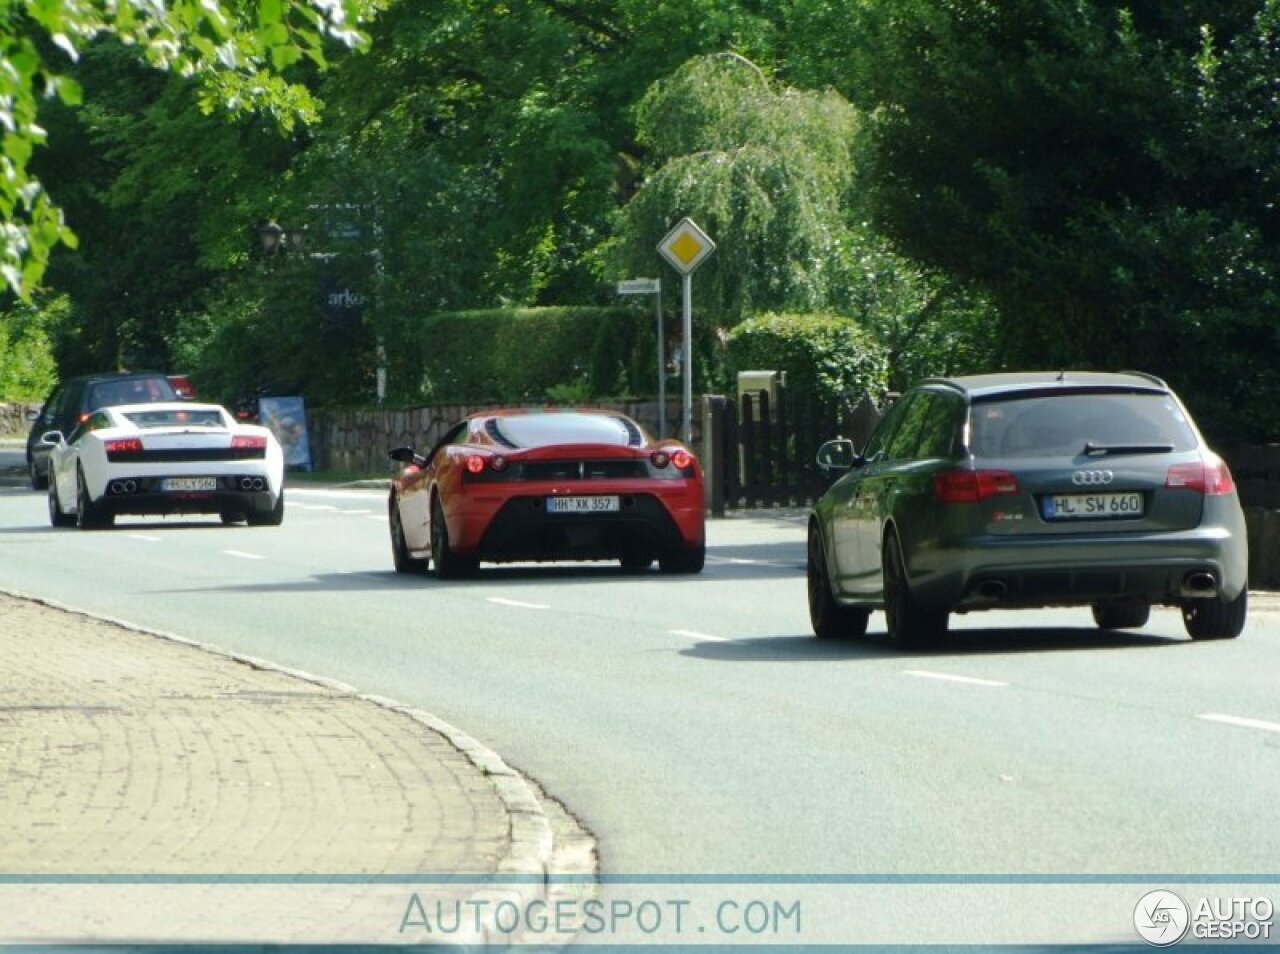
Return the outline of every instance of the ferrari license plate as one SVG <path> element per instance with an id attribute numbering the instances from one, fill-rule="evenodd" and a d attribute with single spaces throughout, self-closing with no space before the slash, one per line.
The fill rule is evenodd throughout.
<path id="1" fill-rule="evenodd" d="M 617 512 L 620 508 L 620 497 L 616 496 L 564 496 L 548 497 L 546 501 L 546 508 L 549 513 L 594 513 Z"/>
<path id="2" fill-rule="evenodd" d="M 1044 514 L 1047 519 L 1074 519 L 1140 517 L 1143 513 L 1143 495 L 1137 492 L 1109 493 L 1058 495 L 1047 496 L 1044 501 Z"/>
<path id="3" fill-rule="evenodd" d="M 162 481 L 161 487 L 162 491 L 177 491 L 181 492 L 202 491 L 212 491 L 217 489 L 217 477 L 184 477 L 182 478 L 167 478 Z"/>

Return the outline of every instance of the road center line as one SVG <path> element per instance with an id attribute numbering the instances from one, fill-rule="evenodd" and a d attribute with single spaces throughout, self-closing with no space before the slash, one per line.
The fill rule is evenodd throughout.
<path id="1" fill-rule="evenodd" d="M 487 601 L 495 604 L 513 607 L 543 610 L 551 608 L 546 604 L 542 604 L 509 599 L 498 597 L 488 597 Z"/>
<path id="2" fill-rule="evenodd" d="M 255 560 L 261 560 L 266 558 L 261 555 L 235 550 L 225 550 L 221 552 L 225 555 L 244 559 Z"/>
<path id="3" fill-rule="evenodd" d="M 1200 719 L 1213 722 L 1280 733 L 1280 723 L 1213 713 L 1197 715 Z"/>
<path id="4" fill-rule="evenodd" d="M 903 670 L 905 674 L 918 677 L 973 685 L 993 687 L 1004 687 L 1010 685 L 1006 682 L 993 680 L 920 670 Z"/>
<path id="5" fill-rule="evenodd" d="M 669 634 L 697 640 L 704 641 L 731 642 L 732 640 L 726 637 L 711 635 L 689 630 L 669 630 Z"/>

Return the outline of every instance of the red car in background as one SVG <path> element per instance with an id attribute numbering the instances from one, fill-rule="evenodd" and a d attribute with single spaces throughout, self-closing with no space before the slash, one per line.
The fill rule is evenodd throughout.
<path id="1" fill-rule="evenodd" d="M 423 572 L 429 565 L 440 579 L 473 574 L 481 561 L 619 560 L 626 571 L 648 570 L 656 558 L 663 573 L 699 573 L 705 559 L 705 521 L 702 472 L 695 456 L 675 440 L 653 441 L 632 419 L 608 410 L 519 410 L 480 411 L 452 427 L 426 455 L 406 446 L 390 451 L 390 457 L 404 465 L 392 484 L 389 501 L 389 527 L 396 571 Z"/>
<path id="2" fill-rule="evenodd" d="M 197 395 L 194 386 L 192 385 L 188 376 L 184 374 L 171 374 L 167 376 L 168 380 L 180 399 L 185 400 L 195 400 Z"/>

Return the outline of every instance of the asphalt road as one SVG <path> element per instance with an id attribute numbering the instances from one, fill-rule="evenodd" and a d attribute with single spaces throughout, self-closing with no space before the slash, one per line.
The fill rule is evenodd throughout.
<path id="1" fill-rule="evenodd" d="M 383 493 L 293 488 L 281 528 L 223 527 L 213 520 L 122 519 L 107 533 L 50 529 L 42 493 L 0 487 L 0 586 L 227 647 L 332 677 L 430 711 L 471 733 L 544 785 L 598 834 L 604 871 L 639 873 L 1113 873 L 1274 872 L 1280 853 L 1280 614 L 1258 607 L 1240 640 L 1191 643 L 1173 611 L 1157 610 L 1147 628 L 1130 634 L 1099 633 L 1085 610 L 958 616 L 946 651 L 905 656 L 886 644 L 882 616 L 873 615 L 868 639 L 832 645 L 811 638 L 805 609 L 802 517 L 731 519 L 712 523 L 707 571 L 699 577 L 624 576 L 612 566 L 485 568 L 477 579 L 451 584 L 392 572 Z"/>

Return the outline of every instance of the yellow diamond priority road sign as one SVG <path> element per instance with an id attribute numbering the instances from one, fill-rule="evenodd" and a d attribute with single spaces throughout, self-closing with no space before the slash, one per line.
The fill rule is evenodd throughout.
<path id="1" fill-rule="evenodd" d="M 686 217 L 679 222 L 658 245 L 658 250 L 677 271 L 684 275 L 690 275 L 715 249 L 715 243 L 690 219 Z"/>

